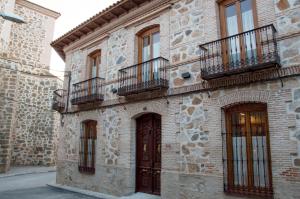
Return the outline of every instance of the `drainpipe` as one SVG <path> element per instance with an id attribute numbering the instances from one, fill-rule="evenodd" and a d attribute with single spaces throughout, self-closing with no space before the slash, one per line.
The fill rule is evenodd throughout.
<path id="1" fill-rule="evenodd" d="M 69 106 L 70 92 L 71 78 L 71 71 L 67 71 L 69 80 L 68 83 L 68 90 L 67 99 L 66 110 L 66 114 L 68 111 Z"/>

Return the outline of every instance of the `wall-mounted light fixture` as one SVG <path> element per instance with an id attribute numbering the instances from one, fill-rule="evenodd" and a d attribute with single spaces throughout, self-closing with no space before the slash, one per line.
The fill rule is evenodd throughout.
<path id="1" fill-rule="evenodd" d="M 119 91 L 115 88 L 112 88 L 111 92 L 115 94 Z"/>
<path id="2" fill-rule="evenodd" d="M 0 16 L 4 19 L 12 22 L 18 23 L 20 24 L 25 23 L 24 19 L 21 17 L 17 15 L 10 13 L 6 13 L 0 12 Z"/>
<path id="3" fill-rule="evenodd" d="M 191 76 L 190 72 L 184 72 L 186 73 L 182 73 L 182 78 L 187 79 L 191 77 Z"/>

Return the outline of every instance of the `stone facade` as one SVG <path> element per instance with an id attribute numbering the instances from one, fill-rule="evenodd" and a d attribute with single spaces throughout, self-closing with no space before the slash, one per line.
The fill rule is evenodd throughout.
<path id="1" fill-rule="evenodd" d="M 89 45 L 79 44 L 83 40 L 89 41 L 89 34 L 63 48 L 66 55 L 66 69 L 72 71 L 71 82 L 75 83 L 86 79 L 86 66 L 88 54 L 96 49 L 101 49 L 101 61 L 99 76 L 105 78 L 107 83 L 104 102 L 99 107 L 82 110 L 76 106 L 68 106 L 68 112 L 63 115 L 58 153 L 58 162 L 57 183 L 119 196 L 129 195 L 136 191 L 136 118 L 147 113 L 156 113 L 162 116 L 162 153 L 161 198 L 166 199 L 229 198 L 238 198 L 224 193 L 223 164 L 222 149 L 223 109 L 230 105 L 240 103 L 258 102 L 267 104 L 271 147 L 272 175 L 273 182 L 274 198 L 299 198 L 300 172 L 299 160 L 300 156 L 300 143 L 299 138 L 300 118 L 299 114 L 300 82 L 299 73 L 270 81 L 254 82 L 244 85 L 235 84 L 234 86 L 214 89 L 199 89 L 205 82 L 201 77 L 198 60 L 200 51 L 198 45 L 220 38 L 218 5 L 216 1 L 206 0 L 191 0 L 163 1 L 168 7 L 157 13 L 145 18 L 137 13 L 151 13 L 158 1 L 153 0 L 133 11 L 136 15 L 132 23 L 125 21 L 119 26 L 101 33 L 102 29 L 95 29 L 101 39 Z M 117 87 L 117 78 L 118 70 L 137 63 L 137 45 L 135 34 L 147 27 L 155 24 L 160 24 L 161 44 L 160 55 L 170 60 L 169 75 L 169 89 L 165 98 L 155 97 L 155 93 L 145 93 L 132 99 L 126 99 L 115 94 L 111 90 Z M 283 69 L 291 67 L 300 68 L 300 47 L 299 40 L 300 36 L 298 20 L 299 1 L 293 0 L 256 0 L 259 26 L 274 24 L 277 30 L 281 63 Z M 81 122 L 87 120 L 97 120 L 96 171 L 94 175 L 86 175 L 78 171 L 80 128 Z M 189 72 L 192 76 L 188 79 L 181 78 L 184 72 Z M 110 23 L 122 22 L 125 15 Z M 65 79 L 64 88 L 68 89 L 68 79 Z"/>
<path id="2" fill-rule="evenodd" d="M 27 1 L 19 0 L 0 0 L 0 12 L 9 13 L 13 13 L 22 17 L 26 23 L 24 24 L 13 23 L 0 17 L 0 70 L 1 82 L 0 86 L 1 90 L 0 101 L 0 152 L 1 156 L 0 161 L 0 172 L 4 172 L 8 170 L 11 165 L 54 165 L 56 161 L 57 133 L 60 115 L 51 110 L 53 91 L 61 87 L 63 82 L 49 72 L 50 54 L 50 41 L 52 40 L 54 28 L 54 23 L 59 14 Z"/>

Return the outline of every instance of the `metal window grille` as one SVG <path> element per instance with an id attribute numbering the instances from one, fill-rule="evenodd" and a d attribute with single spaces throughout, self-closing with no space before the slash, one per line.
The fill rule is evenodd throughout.
<path id="1" fill-rule="evenodd" d="M 80 133 L 80 137 L 79 164 L 79 171 L 85 173 L 95 173 L 95 155 L 97 135 L 96 127 L 97 123 L 96 121 L 87 121 L 82 123 Z"/>
<path id="2" fill-rule="evenodd" d="M 228 193 L 253 195 L 267 197 L 272 197 L 273 194 L 271 173 L 270 148 L 266 105 L 262 104 L 245 104 L 232 107 L 225 110 L 225 122 L 223 121 L 225 128 L 224 132 L 222 133 L 223 143 L 223 153 L 224 175 L 224 191 Z"/>

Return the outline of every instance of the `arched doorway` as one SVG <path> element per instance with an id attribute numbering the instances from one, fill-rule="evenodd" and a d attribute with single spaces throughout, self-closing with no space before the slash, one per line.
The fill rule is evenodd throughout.
<path id="1" fill-rule="evenodd" d="M 150 194 L 160 195 L 160 190 L 161 156 L 161 116 L 157 114 L 152 113 L 146 114 L 136 119 L 136 150 L 137 154 L 136 159 L 136 192 L 142 192 Z"/>
<path id="2" fill-rule="evenodd" d="M 232 193 L 243 193 L 255 195 L 273 196 L 272 184 L 271 161 L 267 109 L 267 105 L 260 103 L 246 103 L 244 104 L 239 104 L 225 108 L 225 116 L 226 130 L 223 134 L 223 157 L 225 169 L 224 168 L 225 180 L 225 191 Z"/>

